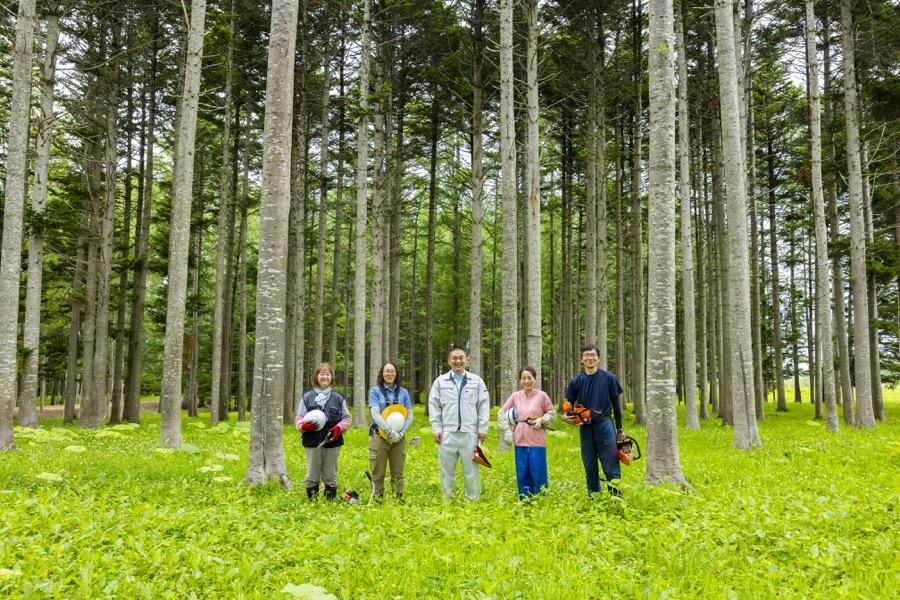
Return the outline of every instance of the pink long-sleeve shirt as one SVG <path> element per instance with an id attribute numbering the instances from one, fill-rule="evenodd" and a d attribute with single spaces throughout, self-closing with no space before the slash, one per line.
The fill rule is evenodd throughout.
<path id="1" fill-rule="evenodd" d="M 506 412 L 515 407 L 517 408 L 519 421 L 525 421 L 529 418 L 539 418 L 546 414 L 555 411 L 548 395 L 542 390 L 534 389 L 529 397 L 523 389 L 512 394 L 501 407 L 501 412 Z M 546 433 L 544 429 L 535 429 L 526 422 L 521 422 L 516 425 L 514 432 L 514 445 L 526 447 L 546 447 Z"/>

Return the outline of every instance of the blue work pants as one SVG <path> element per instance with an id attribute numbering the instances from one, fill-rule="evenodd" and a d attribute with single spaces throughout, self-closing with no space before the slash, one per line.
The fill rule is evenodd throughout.
<path id="1" fill-rule="evenodd" d="M 580 427 L 580 442 L 582 461 L 585 469 L 587 486 L 589 494 L 600 491 L 600 482 L 598 464 L 598 459 L 606 480 L 620 479 L 621 473 L 616 442 L 616 433 L 613 421 L 609 418 L 604 418 L 600 421 L 585 424 Z"/>
<path id="2" fill-rule="evenodd" d="M 537 447 L 515 446 L 515 455 L 516 475 L 519 495 L 521 499 L 537 494 L 543 488 L 548 486 L 547 452 L 546 447 Z"/>

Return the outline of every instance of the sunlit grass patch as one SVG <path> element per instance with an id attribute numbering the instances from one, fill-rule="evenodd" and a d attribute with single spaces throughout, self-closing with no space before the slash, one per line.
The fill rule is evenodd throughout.
<path id="1" fill-rule="evenodd" d="M 703 422 L 701 432 L 680 430 L 680 462 L 695 491 L 643 486 L 644 460 L 623 468 L 623 498 L 587 497 L 575 430 L 561 423 L 548 440 L 550 491 L 523 504 L 517 500 L 512 452 L 496 452 L 496 431 L 485 447 L 495 468 L 481 471 L 482 501 L 445 503 L 441 496 L 435 447 L 420 410 L 412 433 L 421 443 L 408 451 L 406 502 L 368 503 L 366 431 L 350 430 L 340 456 L 340 487 L 360 492 L 360 504 L 307 502 L 303 488 L 304 458 L 298 433 L 288 426 L 284 430 L 288 467 L 295 489 L 245 486 L 249 433 L 246 423 L 209 424 L 207 418 L 184 419 L 184 447 L 170 451 L 158 447 L 159 418 L 147 416 L 139 427 L 125 425 L 86 431 L 57 422 L 38 430 L 16 429 L 17 451 L 0 456 L 0 594 L 21 597 L 260 597 L 285 597 L 311 589 L 340 598 L 420 597 L 424 598 L 757 597 L 892 597 L 900 586 L 898 563 L 900 476 L 900 399 L 890 391 L 886 422 L 869 431 L 843 427 L 834 435 L 814 420 L 810 404 L 789 404 L 789 413 L 776 415 L 772 403 L 760 428 L 764 448 L 746 454 L 732 448 L 732 431 L 713 420 Z M 647 432 L 627 418 L 625 429 L 643 443 Z"/>

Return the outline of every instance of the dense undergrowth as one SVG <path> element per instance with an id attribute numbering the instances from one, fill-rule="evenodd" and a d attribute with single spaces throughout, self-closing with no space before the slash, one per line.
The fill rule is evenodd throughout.
<path id="1" fill-rule="evenodd" d="M 679 431 L 681 463 L 694 491 L 643 486 L 643 460 L 623 469 L 624 500 L 586 496 L 576 431 L 562 423 L 549 439 L 550 489 L 547 495 L 523 504 L 517 500 L 512 454 L 493 451 L 495 441 L 485 445 L 495 468 L 482 471 L 482 501 L 442 503 L 435 448 L 419 409 L 411 435 L 421 436 L 421 444 L 408 452 L 406 503 L 368 504 L 366 433 L 351 431 L 340 457 L 340 486 L 360 491 L 360 504 L 307 502 L 301 481 L 305 470 L 298 432 L 285 429 L 289 471 L 296 489 L 244 486 L 250 429 L 234 422 L 210 427 L 206 419 L 184 419 L 185 446 L 178 452 L 158 449 L 159 417 L 147 416 L 140 427 L 124 425 L 87 431 L 50 422 L 39 430 L 16 430 L 18 451 L 0 454 L 0 595 L 18 597 L 271 598 L 315 589 L 338 598 L 736 598 L 897 597 L 900 582 L 900 393 L 890 391 L 886 422 L 869 431 L 843 427 L 836 436 L 812 418 L 812 406 L 791 404 L 788 414 L 775 413 L 771 403 L 761 432 L 764 448 L 745 454 L 732 449 L 732 430 L 706 420 L 700 432 Z M 631 426 L 626 430 L 644 442 L 646 429 Z"/>

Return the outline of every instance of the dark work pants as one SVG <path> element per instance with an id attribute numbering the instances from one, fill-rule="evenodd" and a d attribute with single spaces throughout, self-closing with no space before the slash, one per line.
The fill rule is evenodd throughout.
<path id="1" fill-rule="evenodd" d="M 601 466 L 606 480 L 620 479 L 621 473 L 616 442 L 616 433 L 613 421 L 609 418 L 605 418 L 601 421 L 580 426 L 580 443 L 582 460 L 585 470 L 588 493 L 600 492 L 600 482 L 598 464 L 598 459 Z"/>

